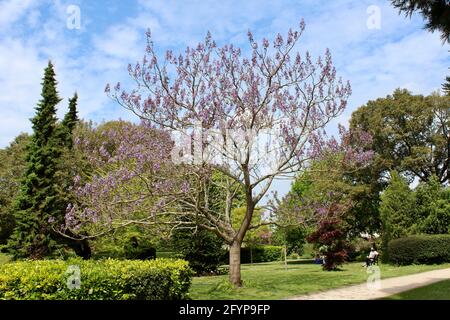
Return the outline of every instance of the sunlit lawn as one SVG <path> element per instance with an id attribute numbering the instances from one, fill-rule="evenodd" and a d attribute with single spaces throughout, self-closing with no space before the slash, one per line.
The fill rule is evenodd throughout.
<path id="1" fill-rule="evenodd" d="M 418 288 L 408 291 L 403 292 L 383 299 L 390 300 L 450 300 L 450 280 L 446 280 L 429 285 L 424 287 Z"/>
<path id="2" fill-rule="evenodd" d="M 286 271 L 283 262 L 275 262 L 273 263 L 264 263 L 242 266 L 242 276 L 244 283 L 244 287 L 235 289 L 228 284 L 228 275 L 193 278 L 193 283 L 190 292 L 190 298 L 195 299 L 253 299 L 257 300 L 264 299 L 282 299 L 294 296 L 341 287 L 347 285 L 366 282 L 368 275 L 361 262 L 345 264 L 341 271 L 326 272 L 322 270 L 320 265 L 310 264 L 289 264 Z M 381 278 L 385 278 L 405 275 L 443 268 L 450 268 L 450 263 L 440 265 L 418 265 L 406 266 L 380 265 L 381 273 Z"/>

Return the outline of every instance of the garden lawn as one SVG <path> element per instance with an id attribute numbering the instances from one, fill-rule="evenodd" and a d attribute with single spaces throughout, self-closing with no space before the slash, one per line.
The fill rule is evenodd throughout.
<path id="1" fill-rule="evenodd" d="M 348 285 L 366 282 L 368 275 L 361 262 L 350 263 L 343 266 L 341 271 L 324 272 L 319 264 L 289 264 L 286 271 L 283 262 L 250 264 L 242 265 L 242 278 L 245 286 L 241 288 L 232 288 L 228 282 L 228 275 L 218 276 L 198 277 L 194 278 L 190 291 L 190 297 L 195 300 L 222 299 L 246 299 L 251 300 L 274 299 L 282 299 L 294 296 L 332 289 Z M 400 276 L 450 267 L 449 263 L 438 265 L 416 265 L 406 266 L 380 265 L 382 279 L 390 277 Z"/>
<path id="2" fill-rule="evenodd" d="M 418 288 L 408 291 L 403 292 L 389 297 L 383 298 L 383 300 L 450 300 L 450 280 L 446 280 L 444 281 L 438 282 L 424 287 Z"/>

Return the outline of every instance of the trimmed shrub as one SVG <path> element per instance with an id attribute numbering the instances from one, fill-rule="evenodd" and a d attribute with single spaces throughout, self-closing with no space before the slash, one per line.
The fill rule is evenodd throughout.
<path id="1" fill-rule="evenodd" d="M 186 299 L 191 282 L 192 272 L 186 261 L 178 260 L 159 259 L 147 261 L 140 261 L 114 260 L 110 259 L 98 261 L 93 260 L 85 261 L 77 259 L 66 261 L 58 260 L 24 261 L 10 263 L 0 266 L 0 300 L 10 299 L 15 300 L 169 300 Z"/>
<path id="2" fill-rule="evenodd" d="M 389 242 L 388 247 L 388 253 L 390 262 L 401 265 L 416 264 L 432 264 L 450 262 L 450 235 L 417 235 L 408 237 L 396 239 Z"/>

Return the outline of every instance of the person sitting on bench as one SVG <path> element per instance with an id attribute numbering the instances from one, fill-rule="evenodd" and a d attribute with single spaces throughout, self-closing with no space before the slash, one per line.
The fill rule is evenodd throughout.
<path id="1" fill-rule="evenodd" d="M 366 266 L 370 266 L 371 265 L 376 261 L 379 254 L 378 253 L 375 249 L 375 248 L 372 247 L 370 252 L 366 259 Z"/>

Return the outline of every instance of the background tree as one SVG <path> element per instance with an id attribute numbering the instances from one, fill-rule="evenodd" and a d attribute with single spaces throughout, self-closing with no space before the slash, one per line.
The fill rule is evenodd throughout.
<path id="1" fill-rule="evenodd" d="M 385 186 L 389 171 L 394 169 L 407 176 L 411 181 L 416 178 L 426 182 L 432 175 L 436 175 L 441 183 L 449 182 L 450 150 L 450 137 L 449 133 L 450 123 L 449 97 L 433 94 L 427 97 L 420 95 L 413 95 L 406 90 L 397 89 L 392 95 L 372 101 L 361 107 L 353 113 L 350 122 L 351 129 L 358 129 L 366 131 L 372 135 L 373 141 L 371 148 L 376 152 L 369 172 L 373 185 L 381 184 L 374 189 L 382 190 Z"/>
<path id="2" fill-rule="evenodd" d="M 450 4 L 448 0 L 391 0 L 392 5 L 407 16 L 411 17 L 414 12 L 417 12 L 422 15 L 426 22 L 425 28 L 432 32 L 437 31 L 441 32 L 441 37 L 443 41 L 450 42 Z"/>
<path id="3" fill-rule="evenodd" d="M 75 131 L 80 122 L 78 115 L 77 105 L 78 97 L 76 92 L 73 97 L 69 99 L 69 108 L 62 121 L 57 126 L 55 134 L 57 143 L 61 153 L 57 166 L 57 170 L 55 174 L 56 186 L 61 205 L 61 210 L 64 214 L 59 216 L 58 219 L 53 218 L 53 228 L 64 224 L 64 215 L 69 205 L 75 201 L 75 197 L 73 192 L 74 186 L 74 177 L 78 175 L 85 168 L 86 164 L 82 156 L 75 154 L 79 151 L 73 149 Z M 64 237 L 58 236 L 57 241 L 62 244 L 66 245 L 75 251 L 76 254 L 84 259 L 90 259 L 92 252 L 88 240 L 84 239 L 74 240 L 75 234 L 71 234 L 73 239 L 69 239 Z"/>
<path id="4" fill-rule="evenodd" d="M 444 92 L 447 96 L 450 96 L 450 76 L 448 76 L 446 77 L 446 81 L 442 86 L 442 88 Z"/>
<path id="5" fill-rule="evenodd" d="M 171 242 L 175 250 L 181 253 L 183 259 L 189 261 L 189 264 L 197 275 L 213 274 L 218 272 L 218 269 L 223 260 L 225 252 L 224 243 L 223 239 L 211 232 L 204 229 L 198 228 L 194 232 L 190 229 L 183 229 L 177 228 L 173 233 L 171 237 Z"/>
<path id="6" fill-rule="evenodd" d="M 392 5 L 398 9 L 399 9 L 399 13 L 403 13 L 407 16 L 411 17 L 414 12 L 419 12 L 423 17 L 426 22 L 425 28 L 432 32 L 437 31 L 441 32 L 441 38 L 445 44 L 445 42 L 450 42 L 450 2 L 446 0 L 391 0 Z M 449 95 L 450 89 L 450 77 L 446 77 L 446 81 L 443 85 L 443 91 Z"/>
<path id="7" fill-rule="evenodd" d="M 308 242 L 314 243 L 318 250 L 324 257 L 323 269 L 329 271 L 337 270 L 339 266 L 343 264 L 347 259 L 350 246 L 342 219 L 339 218 L 339 210 L 341 210 L 338 205 L 334 204 L 327 208 L 321 208 L 326 211 L 326 216 L 323 220 L 319 222 L 318 228 L 307 237 Z"/>
<path id="8" fill-rule="evenodd" d="M 330 140 L 328 144 L 317 140 L 317 144 L 322 145 L 322 149 L 317 159 L 311 162 L 307 169 L 298 176 L 292 186 L 291 190 L 278 207 L 277 219 L 282 219 L 282 224 L 295 225 L 295 221 L 291 222 L 290 219 L 300 219 L 307 240 L 315 245 L 316 249 L 326 256 L 325 270 L 334 270 L 347 259 L 350 247 L 349 240 L 371 229 L 371 225 L 364 225 L 369 219 L 367 217 L 363 220 L 356 223 L 360 215 L 370 216 L 372 212 L 367 210 L 360 214 L 358 204 L 361 199 L 361 194 L 366 194 L 371 190 L 369 186 L 355 178 L 357 172 L 364 169 L 369 164 L 373 152 L 365 149 L 371 142 L 371 137 L 364 132 L 349 132 L 341 127 L 341 145 L 337 145 L 337 141 Z M 349 149 L 345 148 L 349 145 L 353 146 Z M 298 210 L 298 214 L 290 214 Z"/>
<path id="9" fill-rule="evenodd" d="M 246 214 L 239 227 L 231 224 L 231 206 L 217 219 L 207 206 L 196 206 L 194 202 L 189 205 L 192 215 L 203 215 L 206 221 L 202 227 L 215 233 L 224 239 L 230 247 L 230 280 L 234 285 L 241 286 L 240 261 L 240 248 L 248 230 L 258 226 L 251 223 L 255 208 L 267 192 L 276 177 L 299 171 L 307 159 L 308 141 L 344 110 L 351 87 L 337 79 L 329 50 L 324 57 L 312 62 L 309 52 L 303 57 L 292 52 L 304 28 L 303 21 L 298 30 L 289 30 L 287 38 L 277 35 L 271 46 L 267 38 L 257 43 L 249 31 L 248 35 L 252 51 L 248 58 L 242 56 L 241 50 L 229 44 L 219 49 L 209 35 L 195 48 L 187 48 L 185 56 L 175 56 L 171 51 L 167 52 L 165 61 L 160 60 L 156 53 L 149 32 L 148 37 L 147 55 L 141 63 L 129 67 L 130 74 L 138 84 L 138 88 L 128 93 L 117 84 L 112 91 L 108 84 L 106 91 L 120 104 L 153 124 L 175 131 L 183 137 L 193 139 L 193 146 L 201 147 L 202 151 L 194 154 L 197 175 L 208 180 L 207 176 L 201 174 L 206 168 L 218 170 L 228 177 L 223 193 L 228 202 L 232 203 L 236 188 L 244 188 L 246 200 Z M 255 144 L 252 135 L 260 136 L 266 131 L 269 136 L 265 150 L 270 150 L 270 156 L 255 152 Z M 205 130 L 215 131 L 213 143 Z M 194 132 L 199 126 L 201 131 L 198 135 Z"/>
<path id="10" fill-rule="evenodd" d="M 10 145 L 4 149 L 0 149 L 0 245 L 4 245 L 12 233 L 14 228 L 14 218 L 13 201 L 18 195 L 20 183 L 20 179 L 23 175 L 25 170 L 25 162 L 26 148 L 29 142 L 30 138 L 28 134 L 23 133 L 16 137 Z"/>
<path id="11" fill-rule="evenodd" d="M 414 213 L 414 224 L 413 229 L 414 233 L 439 234 L 445 234 L 450 232 L 450 191 L 449 187 L 444 187 L 439 181 L 437 177 L 433 176 L 425 183 L 423 182 L 419 184 L 415 190 L 415 199 L 416 201 Z"/>
<path id="12" fill-rule="evenodd" d="M 382 222 L 382 257 L 383 261 L 388 261 L 387 250 L 387 245 L 390 240 L 403 237 L 412 233 L 411 229 L 414 223 L 415 201 L 415 196 L 413 191 L 409 187 L 407 180 L 395 171 L 392 171 L 389 185 L 381 195 L 380 214 Z"/>
<path id="13" fill-rule="evenodd" d="M 79 122 L 77 106 L 78 96 L 76 92 L 73 97 L 69 101 L 69 109 L 60 125 L 62 143 L 69 149 L 72 149 L 73 143 L 73 132 Z"/>
<path id="14" fill-rule="evenodd" d="M 61 210 L 62 204 L 55 186 L 56 182 L 55 177 L 58 162 L 61 152 L 58 145 L 55 133 L 57 125 L 56 112 L 56 106 L 61 100 L 57 92 L 55 74 L 53 66 L 49 61 L 43 80 L 41 98 L 36 109 L 36 116 L 31 120 L 33 125 L 33 134 L 27 149 L 26 170 L 21 185 L 20 192 L 15 201 L 15 230 L 8 243 L 9 250 L 16 257 L 22 257 L 41 258 L 51 253 L 56 246 L 49 224 L 50 219 L 60 219 L 64 214 Z"/>

